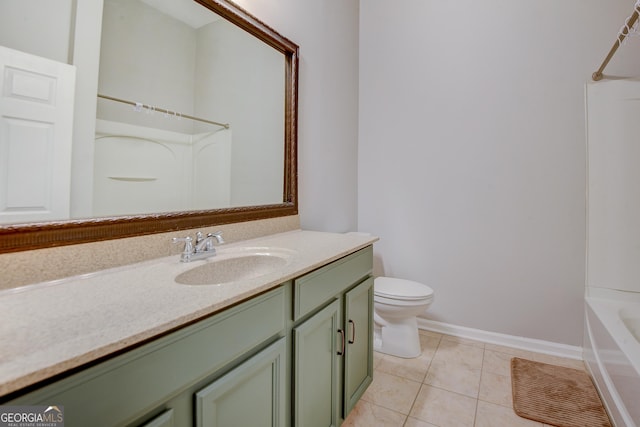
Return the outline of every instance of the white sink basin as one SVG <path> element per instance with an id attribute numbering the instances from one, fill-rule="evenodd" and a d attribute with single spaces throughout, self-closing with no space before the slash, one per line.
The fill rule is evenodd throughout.
<path id="1" fill-rule="evenodd" d="M 194 262 L 196 266 L 179 274 L 175 278 L 176 283 L 187 285 L 219 285 L 257 278 L 277 271 L 291 262 L 294 252 L 282 249 L 262 248 L 245 249 L 240 250 L 220 251 L 214 256 L 204 261 Z"/>

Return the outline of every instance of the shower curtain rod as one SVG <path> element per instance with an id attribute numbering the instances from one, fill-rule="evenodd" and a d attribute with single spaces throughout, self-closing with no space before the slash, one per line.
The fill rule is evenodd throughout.
<path id="1" fill-rule="evenodd" d="M 98 94 L 97 97 L 134 106 L 135 107 L 146 108 L 150 111 L 155 111 L 171 115 L 178 117 L 181 117 L 197 121 L 224 127 L 225 129 L 229 129 L 230 125 L 227 123 L 221 123 L 188 115 L 179 113 L 174 111 L 170 111 L 162 108 L 156 107 L 122 99 L 100 94 Z"/>
<path id="2" fill-rule="evenodd" d="M 636 2 L 633 13 L 627 20 L 625 24 L 619 33 L 618 37 L 602 64 L 598 70 L 592 74 L 592 79 L 597 82 L 603 78 L 603 72 L 605 68 L 629 33 L 630 29 L 635 25 L 638 20 L 639 16 L 639 9 L 640 3 Z"/>

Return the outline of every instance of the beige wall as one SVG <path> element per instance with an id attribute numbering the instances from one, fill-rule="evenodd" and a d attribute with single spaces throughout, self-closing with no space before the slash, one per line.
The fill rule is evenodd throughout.
<path id="1" fill-rule="evenodd" d="M 360 2 L 359 228 L 381 236 L 375 252 L 380 262 L 377 272 L 427 283 L 435 289 L 435 301 L 424 316 L 429 319 L 482 330 L 572 345 L 582 345 L 585 268 L 585 129 L 584 86 L 610 48 L 624 19 L 632 12 L 632 0 L 601 0 L 538 1 L 510 0 L 470 1 L 400 0 L 391 8 L 386 0 L 369 0 Z M 633 39 L 620 50 L 605 73 L 628 76 L 640 73 L 640 40 Z"/>

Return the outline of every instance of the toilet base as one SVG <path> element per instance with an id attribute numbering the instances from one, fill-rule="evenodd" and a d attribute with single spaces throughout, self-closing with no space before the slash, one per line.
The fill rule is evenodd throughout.
<path id="1" fill-rule="evenodd" d="M 374 351 L 402 358 L 414 358 L 420 356 L 421 349 L 417 324 L 417 320 L 414 316 L 402 321 L 391 324 L 387 326 L 376 324 L 374 328 Z"/>

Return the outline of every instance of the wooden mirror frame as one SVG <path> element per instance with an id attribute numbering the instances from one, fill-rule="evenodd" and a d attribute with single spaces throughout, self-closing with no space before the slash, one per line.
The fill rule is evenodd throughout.
<path id="1" fill-rule="evenodd" d="M 159 214 L 125 216 L 5 225 L 0 225 L 0 253 L 5 253 L 137 236 L 202 227 L 294 215 L 298 213 L 297 189 L 297 106 L 299 49 L 296 44 L 287 39 L 234 3 L 224 0 L 194 0 L 281 52 L 285 57 L 285 105 L 284 118 L 285 122 L 283 203 L 279 204 L 208 210 L 176 212 Z"/>

